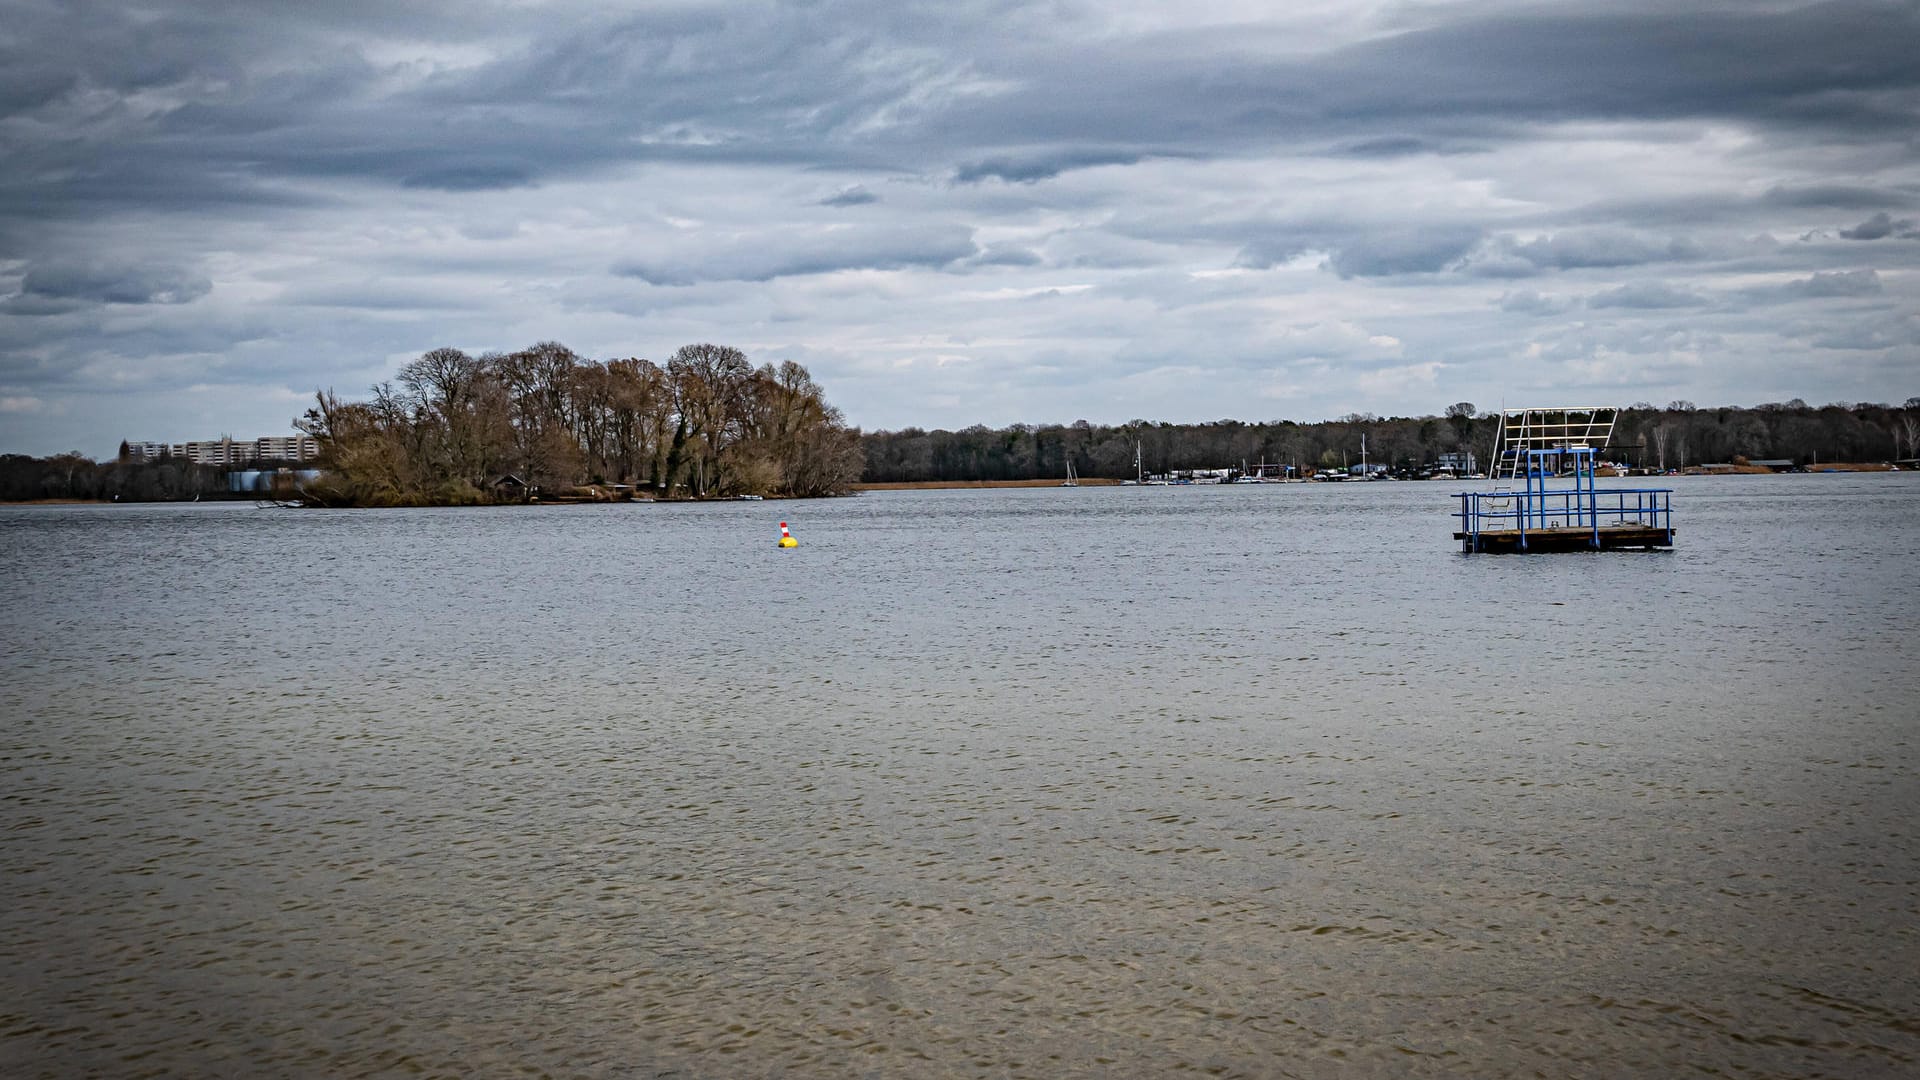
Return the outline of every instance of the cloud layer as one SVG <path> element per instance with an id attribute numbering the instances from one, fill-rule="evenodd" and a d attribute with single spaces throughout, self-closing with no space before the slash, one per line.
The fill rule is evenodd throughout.
<path id="1" fill-rule="evenodd" d="M 108 453 L 118 440 L 280 432 L 315 387 L 355 394 L 428 347 L 509 348 L 552 337 L 594 356 L 662 354 L 705 339 L 808 364 L 853 422 L 872 427 L 1147 417 L 1181 420 L 1436 411 L 1452 401 L 1894 399 L 1920 394 L 1920 64 L 1920 11 L 1908 3 L 1689 4 L 1596 0 L 1543 7 L 1479 0 L 1267 14 L 1263 5 L 955 2 L 689 3 L 645 11 L 592 3 L 273 6 L 174 2 L 126 8 L 0 0 L 0 451 Z"/>

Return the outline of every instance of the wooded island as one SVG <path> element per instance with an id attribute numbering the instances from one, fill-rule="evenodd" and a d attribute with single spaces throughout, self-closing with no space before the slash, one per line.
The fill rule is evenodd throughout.
<path id="1" fill-rule="evenodd" d="M 833 495 L 849 491 L 863 465 L 859 440 L 802 365 L 791 361 L 756 368 L 735 348 L 711 344 L 684 345 L 662 366 L 641 358 L 587 361 L 559 343 L 545 342 L 515 352 L 471 355 L 454 348 L 433 349 L 401 369 L 395 381 L 375 385 L 371 401 L 343 402 L 327 391 L 295 426 L 319 440 L 321 478 L 304 486 L 302 501 L 327 506 L 459 505 L 539 500 L 589 485 L 660 498 Z"/>

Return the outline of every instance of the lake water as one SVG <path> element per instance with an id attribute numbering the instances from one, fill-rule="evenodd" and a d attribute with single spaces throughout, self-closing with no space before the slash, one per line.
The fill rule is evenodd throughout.
<path id="1" fill-rule="evenodd" d="M 1920 474 L 1675 479 L 1676 551 L 1464 557 L 1450 539 L 1453 487 L 1416 483 L 904 492 L 833 501 L 354 512 L 284 511 L 229 504 L 9 508 L 0 512 L 0 1076 L 1300 1076 L 1893 1076 L 1920 1073 Z M 774 547 L 783 518 L 801 546 Z"/>

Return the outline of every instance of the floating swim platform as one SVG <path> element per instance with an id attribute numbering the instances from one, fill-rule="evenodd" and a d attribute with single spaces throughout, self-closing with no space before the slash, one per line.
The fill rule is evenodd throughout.
<path id="1" fill-rule="evenodd" d="M 1536 552 L 1671 548 L 1674 537 L 1669 488 L 1598 488 L 1595 481 L 1596 448 L 1585 446 L 1567 446 L 1547 449 L 1531 448 L 1519 450 L 1516 455 L 1526 480 L 1524 489 L 1486 492 L 1460 492 L 1459 528 L 1452 534 L 1464 553 Z M 1563 477 L 1571 481 L 1571 487 L 1553 488 L 1549 481 Z"/>

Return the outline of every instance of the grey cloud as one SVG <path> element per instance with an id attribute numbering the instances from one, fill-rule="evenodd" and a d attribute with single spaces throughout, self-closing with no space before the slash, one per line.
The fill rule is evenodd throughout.
<path id="1" fill-rule="evenodd" d="M 994 157 L 962 165 L 954 171 L 954 181 L 963 184 L 977 183 L 989 179 L 996 179 L 1009 183 L 1034 183 L 1056 177 L 1065 171 L 1111 165 L 1132 165 L 1141 161 L 1146 154 L 1108 151 L 1070 151 L 1022 157 Z"/>
<path id="2" fill-rule="evenodd" d="M 1016 245 L 995 245 L 984 249 L 972 261 L 974 265 L 1018 267 L 1039 265 L 1044 261 L 1037 252 L 1025 247 Z"/>
<path id="3" fill-rule="evenodd" d="M 1591 295 L 1586 302 L 1589 308 L 1661 309 L 1698 306 L 1708 302 L 1708 298 L 1693 289 L 1655 281 L 1631 283 Z"/>
<path id="4" fill-rule="evenodd" d="M 1920 200 L 1911 192 L 1849 184 L 1810 184 L 1806 185 L 1778 185 L 1768 190 L 1760 201 L 1768 206 L 1852 209 L 1898 208 L 1913 205 Z"/>
<path id="5" fill-rule="evenodd" d="M 1365 159 L 1385 159 L 1426 154 L 1461 154 L 1482 151 L 1485 147 L 1420 136 L 1396 135 L 1383 135 L 1334 146 L 1330 152 L 1338 156 Z"/>
<path id="6" fill-rule="evenodd" d="M 1291 230 L 1276 230 L 1263 235 L 1257 235 L 1241 247 L 1234 262 L 1237 267 L 1252 269 L 1270 269 L 1311 250 L 1322 249 L 1328 246 L 1326 238 L 1315 236 L 1307 232 L 1295 232 Z"/>
<path id="7" fill-rule="evenodd" d="M 31 294 L 22 293 L 0 299 L 0 314 L 29 317 L 38 317 L 62 315 L 87 309 L 92 306 L 89 302 L 66 298 L 53 298 Z"/>
<path id="8" fill-rule="evenodd" d="M 515 343 L 529 324 L 584 348 L 583 332 L 650 350 L 783 318 L 797 348 L 829 341 L 905 408 L 926 409 L 937 381 L 962 424 L 981 419 L 977 361 L 995 349 L 1004 373 L 1057 349 L 1063 386 L 1113 388 L 1131 342 L 1154 340 L 1156 357 L 1263 355 L 1262 327 L 1323 307 L 1396 309 L 1374 330 L 1447 367 L 1463 398 L 1511 373 L 1498 366 L 1591 292 L 1618 334 L 1653 324 L 1713 325 L 1733 340 L 1779 339 L 1782 320 L 1845 313 L 1821 334 L 1910 359 L 1913 345 L 1874 313 L 1908 306 L 1920 252 L 1898 237 L 1920 213 L 1912 134 L 1920 125 L 1920 7 L 1851 0 L 1806 7 L 1575 0 L 1565 4 L 1361 4 L 1333 19 L 1290 12 L 1283 23 L 1187 24 L 1174 8 L 1132 21 L 1092 4 L 1032 5 L 1010 0 L 703 0 L 614 11 L 592 4 L 202 4 L 157 0 L 134 7 L 14 0 L 0 32 L 0 235 L 5 351 L 140 369 L 149 357 L 178 356 L 150 385 L 197 376 L 217 354 L 237 373 L 265 354 L 323 386 L 349 357 L 403 356 L 444 340 Z M 967 323 L 987 345 L 954 343 L 969 364 L 898 364 L 928 322 Z M 1674 319 L 1628 306 L 1678 298 L 1642 284 L 1644 268 L 1715 302 Z M 1703 354 L 1692 373 L 1648 365 L 1705 399 L 1741 358 Z M 947 307 L 951 272 L 990 275 L 1006 295 Z M 1799 337 L 1790 363 L 1811 398 L 1834 366 Z M 1326 273 L 1204 274 L 1235 250 L 1237 266 L 1276 268 L 1312 252 Z M 1193 380 L 1114 410 L 1183 409 Z M 1074 290 L 1016 308 L 1013 297 L 1067 282 L 1026 268 L 1071 268 Z M 220 303 L 179 306 L 213 284 L 194 273 L 221 252 Z M 910 270 L 882 283 L 805 278 L 852 268 Z M 1771 248 L 1752 238 L 1811 230 L 1823 241 Z M 1351 380 L 1331 379 L 1330 414 L 1353 409 Z M 1684 162 L 1699 170 L 1638 169 L 1638 161 Z M 101 252 L 137 252 L 129 274 Z"/>
<path id="9" fill-rule="evenodd" d="M 1870 241 L 1897 235 L 1902 238 L 1920 237 L 1920 232 L 1916 232 L 1914 219 L 1893 219 L 1883 210 L 1852 228 L 1840 230 L 1838 235 L 1844 239 Z"/>
<path id="10" fill-rule="evenodd" d="M 1529 118 L 1738 116 L 1765 124 L 1821 121 L 1847 127 L 1884 128 L 1911 112 L 1911 101 L 1893 105 L 1868 100 L 1873 91 L 1911 90 L 1920 80 L 1911 59 L 1920 45 L 1920 18 L 1910 6 L 1829 3 L 1796 10 L 1759 13 L 1742 10 L 1667 13 L 1663 10 L 1505 14 L 1466 20 L 1356 46 L 1323 62 L 1323 70 L 1338 65 L 1348 71 L 1347 97 L 1361 115 L 1418 109 L 1438 116 L 1463 110 Z"/>
<path id="11" fill-rule="evenodd" d="M 1809 328 L 1808 337 L 1810 344 L 1820 348 L 1850 351 L 1872 351 L 1920 344 L 1920 316 L 1899 312 L 1868 321 L 1850 321 L 1844 324 Z"/>
<path id="12" fill-rule="evenodd" d="M 1502 294 L 1497 303 L 1501 310 L 1512 313 L 1535 315 L 1557 314 L 1566 311 L 1569 305 L 1563 299 L 1528 289 L 1523 289 Z"/>
<path id="13" fill-rule="evenodd" d="M 1793 11 L 1571 11 L 1458 18 L 1319 54 L 1277 56 L 1240 27 L 1146 35 L 1100 34 L 1009 4 L 900 5 L 830 2 L 735 11 L 722 6 L 627 12 L 614 19 L 591 12 L 429 6 L 389 11 L 348 4 L 328 13 L 159 6 L 148 12 L 30 7 L 31 22 L 0 55 L 0 107 L 59 137 L 30 136 L 13 151 L 17 177 L 63 172 L 93 184 L 92 204 L 192 200 L 214 182 L 271 193 L 275 177 L 359 177 L 435 191 L 492 191 L 634 162 L 665 160 L 900 166 L 945 173 L 959 183 L 1037 183 L 1076 169 L 1174 154 L 1204 157 L 1269 151 L 1278 140 L 1366 158 L 1477 148 L 1528 138 L 1538 122 L 1728 117 L 1763 128 L 1817 128 L 1829 138 L 1913 128 L 1920 14 L 1861 1 Z M 438 71 L 377 62 L 347 46 L 358 37 L 490 46 L 491 59 Z M 0 181 L 0 204 L 82 213 L 80 195 Z M 113 101 L 79 123 L 64 115 L 82 86 Z M 179 102 L 151 117 L 126 106 L 139 93 Z"/>
<path id="14" fill-rule="evenodd" d="M 22 295 L 48 301 L 73 301 L 122 304 L 186 304 L 207 294 L 213 288 L 210 279 L 179 266 L 157 263 L 122 265 L 101 261 L 48 260 L 34 263 L 25 274 L 21 286 Z"/>
<path id="15" fill-rule="evenodd" d="M 1817 272 L 1809 277 L 1772 285 L 1758 286 L 1743 290 L 1747 296 L 1760 300 L 1790 301 L 1804 299 L 1855 298 L 1883 294 L 1884 286 L 1877 272 L 1871 269 L 1834 272 Z"/>
<path id="16" fill-rule="evenodd" d="M 502 43 L 530 43 L 477 66 L 423 75 L 400 66 L 375 67 L 344 42 L 415 32 L 426 46 L 480 39 L 463 13 L 385 11 L 344 33 L 303 12 L 236 9 L 217 14 L 162 4 L 136 15 L 106 8 L 42 21 L 36 34 L 14 29 L 13 47 L 0 40 L 0 96 L 26 136 L 10 149 L 11 167 L 0 181 L 0 209 L 31 207 L 34 213 L 87 213 L 103 206 L 177 204 L 214 206 L 287 196 L 272 184 L 277 178 L 356 178 L 434 191 L 493 191 L 612 164 L 671 156 L 697 159 L 729 153 L 727 139 L 706 139 L 707 129 L 731 127 L 721 105 L 752 95 L 758 107 L 772 103 L 780 81 L 815 88 L 816 106 L 846 87 L 824 78 L 790 78 L 780 26 L 742 36 L 711 11 L 703 20 L 665 14 L 609 26 L 566 11 L 524 16 L 494 8 L 483 21 Z M 760 137 L 732 151 L 762 159 L 785 155 L 778 111 L 762 109 Z M 827 47 L 804 65 L 823 77 L 836 58 Z M 706 69 L 670 71 L 665 49 Z M 74 178 L 54 189 L 22 181 L 49 174 Z M 904 72 L 879 89 L 879 99 L 906 91 Z M 129 106 L 138 94 L 170 104 Z M 766 84 L 758 90 L 738 83 L 746 77 Z"/>
<path id="17" fill-rule="evenodd" d="M 976 254 L 970 230 L 955 225 L 887 229 L 829 230 L 806 233 L 777 233 L 702 247 L 690 244 L 663 254 L 630 259 L 615 266 L 613 272 L 659 286 L 685 286 L 704 281 L 760 281 L 849 270 L 894 270 L 913 267 L 941 268 Z"/>
<path id="18" fill-rule="evenodd" d="M 1616 268 L 1703 258 L 1705 252 L 1697 242 L 1683 237 L 1669 237 L 1621 228 L 1564 229 L 1523 243 L 1500 236 L 1465 260 L 1464 269 L 1483 276 L 1520 277 L 1543 271 Z"/>
<path id="19" fill-rule="evenodd" d="M 1461 270 L 1476 276 L 1492 278 L 1523 278 L 1535 276 L 1541 272 L 1541 268 L 1531 261 L 1512 252 L 1509 247 L 1496 243 L 1472 253 L 1464 260 Z"/>
<path id="20" fill-rule="evenodd" d="M 1624 230 L 1575 230 L 1558 233 L 1519 245 L 1514 253 L 1544 269 L 1608 268 L 1696 258 L 1699 254 L 1698 246 L 1684 239 L 1649 236 Z"/>
<path id="21" fill-rule="evenodd" d="M 1329 266 L 1343 278 L 1384 276 L 1439 271 L 1463 256 L 1481 240 L 1481 233 L 1475 229 L 1439 227 L 1392 230 L 1360 236 L 1339 247 L 1330 257 Z"/>
<path id="22" fill-rule="evenodd" d="M 1228 221 L 1199 232 L 1218 240 L 1238 239 L 1241 243 L 1233 264 L 1241 268 L 1270 269 L 1312 252 L 1325 252 L 1323 266 L 1344 278 L 1389 276 L 1393 274 L 1429 272 L 1443 268 L 1478 243 L 1479 230 L 1460 225 L 1393 225 L 1343 220 L 1297 220 L 1289 221 Z M 1141 232 L 1159 244 L 1177 241 L 1178 232 L 1159 226 Z"/>
<path id="23" fill-rule="evenodd" d="M 1893 137 L 1917 123 L 1914 96 L 1920 77 L 1910 58 L 1920 51 L 1920 12 L 1872 3 L 1831 3 L 1794 11 L 1539 11 L 1456 19 L 1308 57 L 1276 57 L 1238 27 L 1176 39 L 1121 39 L 1017 49 L 1001 65 L 1022 80 L 1021 90 L 930 121 L 934 133 L 976 143 L 1021 130 L 1039 145 L 1092 138 L 1114 146 L 1182 147 L 1215 153 L 1289 140 L 1396 155 L 1424 144 L 1483 145 L 1525 140 L 1535 125 L 1583 121 L 1722 119 L 1803 138 Z"/>
<path id="24" fill-rule="evenodd" d="M 820 200 L 818 205 L 841 208 L 871 204 L 879 201 L 879 197 L 860 185 L 853 185 Z"/>
<path id="25" fill-rule="evenodd" d="M 525 166 L 514 164 L 482 164 L 452 165 L 427 169 L 407 175 L 400 181 L 405 188 L 430 189 L 453 192 L 494 190 L 531 186 L 534 181 L 532 172 Z"/>
<path id="26" fill-rule="evenodd" d="M 282 299 L 288 305 L 318 308 L 335 308 L 387 312 L 454 312 L 474 309 L 477 302 L 470 292 L 458 288 L 422 286 L 407 282 L 377 280 L 366 282 L 303 285 L 287 290 Z"/>

